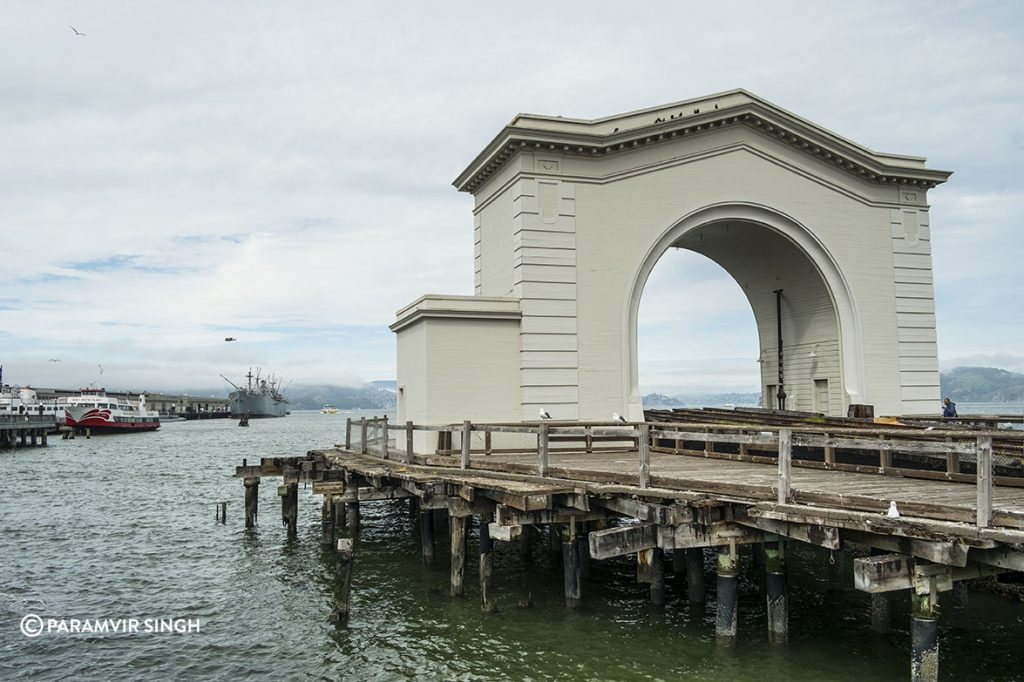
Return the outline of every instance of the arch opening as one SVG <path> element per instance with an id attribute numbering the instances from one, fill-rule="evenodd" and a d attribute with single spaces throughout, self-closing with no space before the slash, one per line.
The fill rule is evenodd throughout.
<path id="1" fill-rule="evenodd" d="M 754 315 L 759 347 L 760 383 L 765 406 L 778 407 L 779 368 L 777 303 L 781 306 L 782 340 L 782 381 L 786 392 L 785 408 L 843 414 L 850 402 L 862 402 L 862 365 L 856 312 L 842 273 L 825 248 L 808 229 L 782 213 L 763 206 L 748 204 L 712 205 L 688 215 L 664 232 L 648 252 L 637 272 L 627 306 L 627 406 L 631 419 L 642 419 L 643 411 L 639 382 L 637 329 L 640 299 L 653 268 L 669 248 L 689 249 L 710 259 L 723 268 L 740 286 Z M 776 290 L 781 290 L 781 299 L 777 299 Z"/>

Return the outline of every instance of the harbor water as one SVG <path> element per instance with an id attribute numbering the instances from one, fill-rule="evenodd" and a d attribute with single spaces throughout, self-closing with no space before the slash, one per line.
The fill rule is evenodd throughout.
<path id="1" fill-rule="evenodd" d="M 258 528 L 244 530 L 241 480 L 230 477 L 243 458 L 299 455 L 343 441 L 346 413 L 297 412 L 283 419 L 252 420 L 248 429 L 229 419 L 167 423 L 157 432 L 50 441 L 50 447 L 0 452 L 4 476 L 0 507 L 0 680 L 206 679 L 501 680 L 891 680 L 909 677 L 909 600 L 906 594 L 893 595 L 891 634 L 877 635 L 870 630 L 869 597 L 851 589 L 852 576 L 839 587 L 828 581 L 830 553 L 794 548 L 789 556 L 790 644 L 772 649 L 767 643 L 763 577 L 748 554 L 741 565 L 739 641 L 733 650 L 718 650 L 714 638 L 714 578 L 708 572 L 708 602 L 704 608 L 687 605 L 684 584 L 667 575 L 667 605 L 653 609 L 629 561 L 593 562 L 578 612 L 564 609 L 561 564 L 544 541 L 535 542 L 531 558 L 523 560 L 514 546 L 496 542 L 494 576 L 499 612 L 483 615 L 477 601 L 475 540 L 471 540 L 465 599 L 448 598 L 447 535 L 439 535 L 436 565 L 422 565 L 416 526 L 404 501 L 366 503 L 353 565 L 351 625 L 339 631 L 330 622 L 333 558 L 320 547 L 320 500 L 300 484 L 299 537 L 290 543 L 280 522 L 279 479 L 267 478 L 260 487 Z M 945 613 L 940 628 L 943 680 L 1024 680 L 1024 663 L 1019 644 L 1024 628 L 1024 604 L 972 589 L 969 626 L 957 629 Z M 21 625 L 30 614 L 48 621 L 138 619 L 138 631 L 24 634 Z M 228 501 L 226 525 L 216 523 L 216 502 Z M 145 624 L 167 624 L 170 631 L 146 631 Z"/>

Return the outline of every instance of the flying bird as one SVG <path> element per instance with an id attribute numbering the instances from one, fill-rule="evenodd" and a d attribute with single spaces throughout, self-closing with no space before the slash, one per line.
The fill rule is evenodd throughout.
<path id="1" fill-rule="evenodd" d="M 79 31 L 73 26 L 69 26 L 74 32 L 76 36 L 85 36 L 88 35 Z"/>
<path id="2" fill-rule="evenodd" d="M 546 409 L 542 408 L 539 409 L 539 414 L 540 418 L 544 420 L 548 420 L 552 419 L 551 415 L 550 414 Z"/>
<path id="3" fill-rule="evenodd" d="M 47 361 L 52 362 L 60 362 L 60 359 L 56 358 L 51 358 Z"/>
<path id="4" fill-rule="evenodd" d="M 224 341 L 227 342 L 232 342 L 238 340 L 234 337 L 225 337 Z"/>
<path id="5" fill-rule="evenodd" d="M 626 418 L 625 418 L 616 412 L 614 412 L 612 416 L 612 420 L 616 422 L 625 424 L 627 422 Z"/>
<path id="6" fill-rule="evenodd" d="M 900 518 L 900 513 L 897 508 L 895 501 L 891 501 L 886 515 L 889 518 Z"/>

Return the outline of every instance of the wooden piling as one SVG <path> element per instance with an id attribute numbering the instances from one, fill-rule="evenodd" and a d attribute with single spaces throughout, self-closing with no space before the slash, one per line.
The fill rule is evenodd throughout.
<path id="1" fill-rule="evenodd" d="M 496 608 L 492 593 L 493 585 L 493 543 L 490 537 L 489 526 L 492 514 L 479 516 L 479 570 L 481 605 L 481 610 L 486 613 L 494 612 Z"/>
<path id="2" fill-rule="evenodd" d="M 331 495 L 325 495 L 322 504 L 321 529 L 321 546 L 327 548 L 334 546 L 334 507 Z"/>
<path id="3" fill-rule="evenodd" d="M 433 565 L 435 556 L 435 540 L 434 535 L 435 531 L 434 520 L 434 515 L 432 510 L 427 509 L 420 512 L 421 546 L 424 565 Z"/>
<path id="4" fill-rule="evenodd" d="M 703 604 L 705 600 L 705 582 L 703 548 L 687 548 L 685 553 L 688 601 L 692 604 Z"/>
<path id="5" fill-rule="evenodd" d="M 254 528 L 257 522 L 258 510 L 258 494 L 260 479 L 257 477 L 250 477 L 243 480 L 245 491 L 245 528 L 250 529 Z"/>
<path id="6" fill-rule="evenodd" d="M 520 557 L 524 560 L 529 559 L 532 554 L 532 542 L 535 531 L 534 527 L 531 525 L 523 525 L 518 540 L 518 548 Z"/>
<path id="7" fill-rule="evenodd" d="M 737 632 L 737 607 L 738 557 L 734 545 L 717 548 L 716 561 L 717 592 L 716 599 L 716 641 L 719 645 L 734 646 Z"/>
<path id="8" fill-rule="evenodd" d="M 785 644 L 788 639 L 788 608 L 785 569 L 785 546 L 781 539 L 764 542 L 764 559 L 765 563 L 768 639 L 771 644 Z"/>
<path id="9" fill-rule="evenodd" d="M 461 440 L 461 450 L 460 467 L 463 469 L 468 469 L 470 465 L 470 461 L 472 425 L 470 420 L 465 420 L 463 426 Z"/>
<path id="10" fill-rule="evenodd" d="M 354 556 L 353 539 L 343 538 L 337 541 L 336 548 L 335 593 L 335 599 L 333 619 L 336 625 L 343 627 L 347 625 L 349 619 L 350 603 L 351 572 Z"/>
<path id="11" fill-rule="evenodd" d="M 346 523 L 349 529 L 350 534 L 354 536 L 358 534 L 360 526 L 360 505 L 358 500 L 354 500 L 346 503 Z"/>
<path id="12" fill-rule="evenodd" d="M 578 532 L 576 538 L 578 547 L 577 549 L 579 560 L 581 577 L 584 579 L 588 578 L 590 574 L 590 556 L 588 536 L 589 530 L 589 523 L 585 522 L 581 522 L 578 526 Z"/>
<path id="13" fill-rule="evenodd" d="M 570 609 L 575 609 L 579 607 L 581 600 L 581 580 L 578 545 L 574 537 L 569 537 L 561 546 L 563 565 L 565 599 L 566 607 Z"/>
<path id="14" fill-rule="evenodd" d="M 281 498 L 282 504 L 282 524 L 286 526 L 288 539 L 294 539 L 297 537 L 298 501 L 298 482 L 293 482 L 282 485 L 278 487 L 278 493 Z"/>
<path id="15" fill-rule="evenodd" d="M 468 516 L 449 515 L 451 565 L 450 588 L 450 597 L 462 597 L 464 593 L 464 583 L 466 551 L 466 530 Z"/>
<path id="16" fill-rule="evenodd" d="M 953 583 L 952 590 L 950 593 L 950 607 L 949 611 L 952 625 L 957 628 L 964 629 L 969 628 L 969 617 L 968 604 L 969 602 L 967 584 L 961 580 Z"/>
<path id="17" fill-rule="evenodd" d="M 686 569 L 685 550 L 681 548 L 672 550 L 671 554 L 672 566 L 672 571 L 675 576 L 685 575 Z"/>
<path id="18" fill-rule="evenodd" d="M 912 682 L 938 682 L 939 656 L 937 593 L 934 589 L 922 595 L 911 589 L 911 638 L 912 642 L 911 675 Z M 934 587 L 934 577 L 932 583 Z"/>
<path id="19" fill-rule="evenodd" d="M 664 557 L 662 548 L 656 547 L 651 550 L 652 554 L 651 560 L 650 585 L 650 599 L 652 604 L 659 607 L 664 605 L 665 601 Z"/>
<path id="20" fill-rule="evenodd" d="M 551 523 L 553 524 L 548 524 L 548 532 L 549 548 L 552 556 L 562 556 L 562 540 L 558 524 Z"/>

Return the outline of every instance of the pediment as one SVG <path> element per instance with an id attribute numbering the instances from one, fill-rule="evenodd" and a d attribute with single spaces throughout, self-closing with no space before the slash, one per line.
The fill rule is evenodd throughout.
<path id="1" fill-rule="evenodd" d="M 923 157 L 876 152 L 832 132 L 742 89 L 707 96 L 598 119 L 580 119 L 524 114 L 517 115 L 453 182 L 457 189 L 473 193 L 518 153 L 525 151 L 555 153 L 596 158 L 703 134 L 729 126 L 745 126 L 758 134 L 771 137 L 871 183 L 916 186 L 927 190 L 947 180 L 952 172 L 927 168 Z"/>

